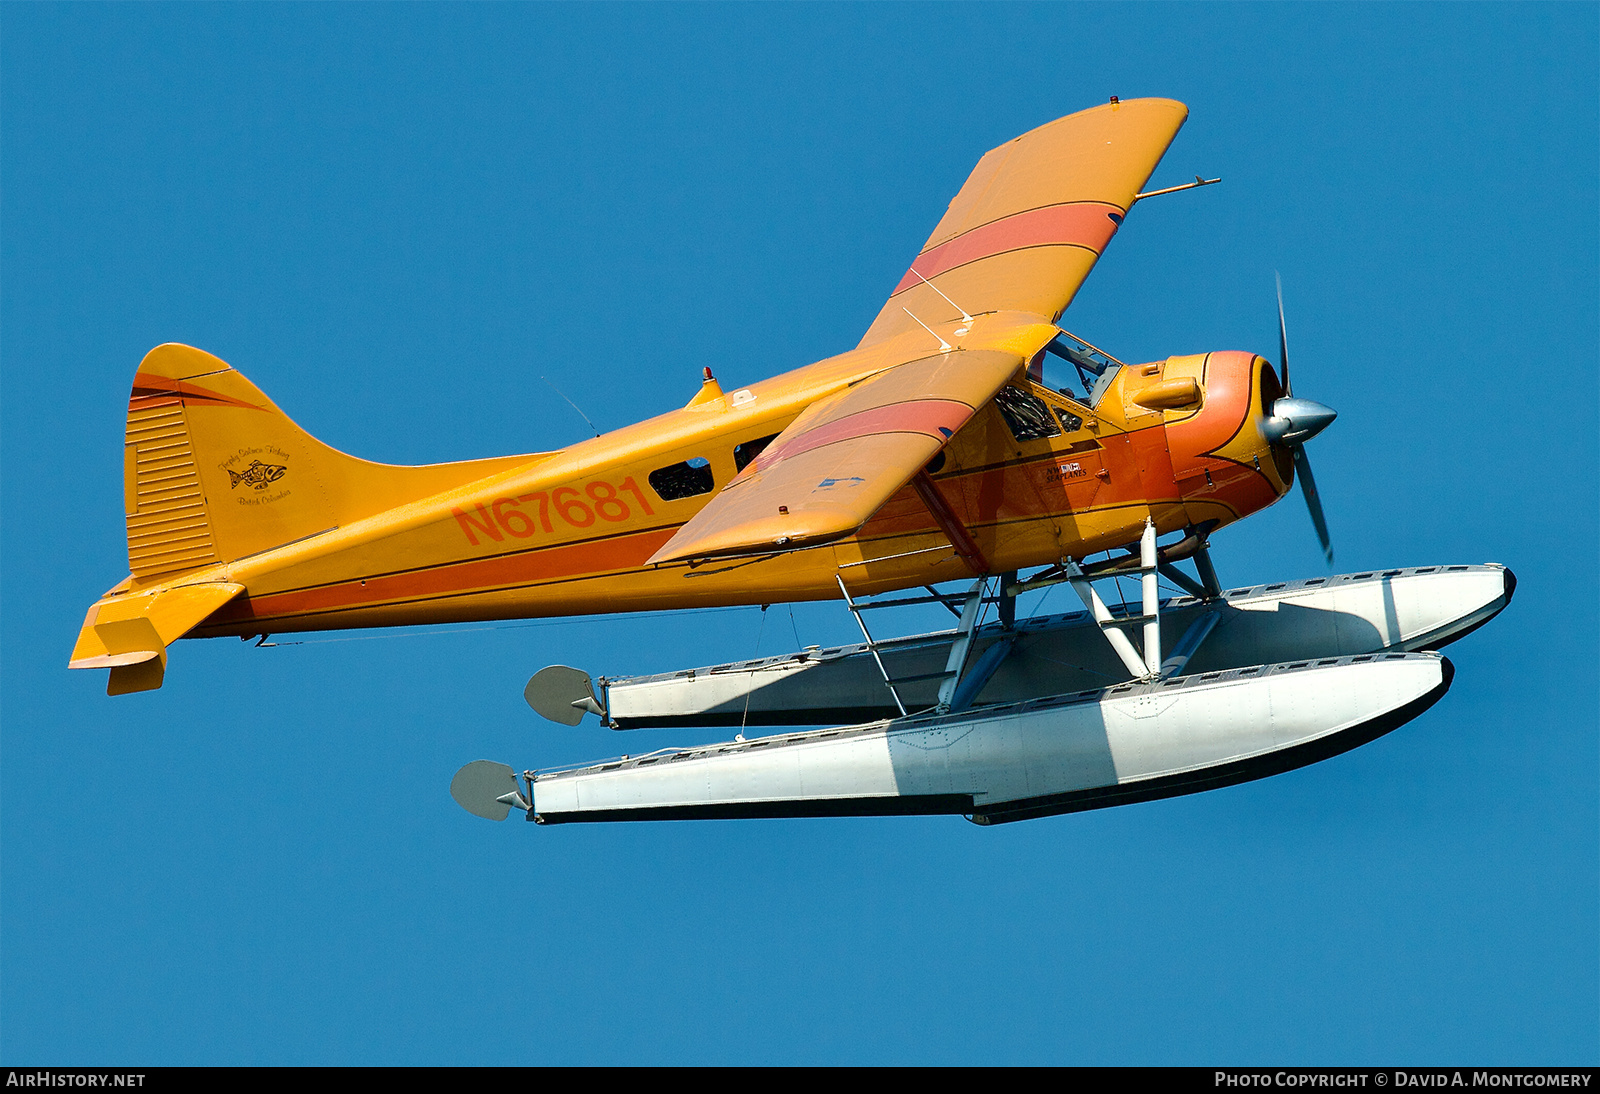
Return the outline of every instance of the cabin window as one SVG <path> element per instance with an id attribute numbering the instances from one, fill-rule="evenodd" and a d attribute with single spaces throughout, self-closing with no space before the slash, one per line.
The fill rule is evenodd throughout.
<path id="1" fill-rule="evenodd" d="M 1083 418 L 1060 406 L 1054 408 L 1065 432 L 1071 434 L 1082 428 Z"/>
<path id="2" fill-rule="evenodd" d="M 663 501 L 677 500 L 712 492 L 715 486 L 713 475 L 708 460 L 698 457 L 657 469 L 649 473 L 647 482 Z"/>
<path id="3" fill-rule="evenodd" d="M 1114 365 L 1101 372 L 1088 391 L 1086 402 L 1090 407 L 1097 407 L 1119 372 L 1122 366 Z"/>
<path id="4" fill-rule="evenodd" d="M 1091 351 L 1087 343 L 1070 344 L 1062 338 L 1077 342 L 1073 336 L 1063 334 L 1029 361 L 1027 376 L 1039 386 L 1091 407 L 1097 406 L 1122 365 L 1097 350 Z"/>
<path id="5" fill-rule="evenodd" d="M 1048 405 L 1039 397 L 1007 385 L 996 395 L 995 402 L 1015 439 L 1020 442 L 1060 436 L 1062 432 L 1060 425 L 1052 414 Z"/>
<path id="6" fill-rule="evenodd" d="M 748 464 L 756 458 L 778 434 L 747 441 L 734 447 L 734 458 L 737 471 L 742 472 Z"/>
<path id="7" fill-rule="evenodd" d="M 1029 363 L 1028 378 L 1042 387 L 1070 398 L 1077 398 L 1077 392 L 1081 384 L 1079 372 L 1069 362 L 1042 350 Z"/>

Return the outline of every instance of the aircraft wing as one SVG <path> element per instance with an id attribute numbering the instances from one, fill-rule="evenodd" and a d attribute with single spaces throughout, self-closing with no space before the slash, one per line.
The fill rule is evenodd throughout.
<path id="1" fill-rule="evenodd" d="M 956 306 L 972 314 L 1011 309 L 1057 320 L 1075 295 L 1187 117 L 1187 106 L 1170 99 L 1141 99 L 1107 104 L 1058 119 L 992 150 L 983 157 L 860 342 L 865 347 L 914 328 L 907 310 L 931 326 L 958 316 Z M 932 282 L 956 307 L 935 292 L 926 282 Z"/>
<path id="2" fill-rule="evenodd" d="M 1055 331 L 1040 322 L 1057 319 L 1075 294 L 1188 115 L 1184 104 L 1159 98 L 1109 104 L 1058 119 L 985 154 L 859 345 L 858 350 L 927 327 L 948 332 L 963 310 L 980 318 L 977 327 L 1006 322 L 994 313 L 1029 316 L 1030 329 L 1049 331 L 1035 344 L 964 350 L 902 361 L 810 407 L 648 561 L 655 563 L 788 550 L 823 544 L 852 534 L 915 475 Z"/>
<path id="3" fill-rule="evenodd" d="M 653 564 L 770 551 L 790 551 L 850 536 L 911 479 L 1026 362 L 1029 354 L 1006 349 L 957 350 L 894 365 L 810 406 L 648 561 Z M 1038 346 L 1054 334 L 1054 328 L 1039 326 Z"/>

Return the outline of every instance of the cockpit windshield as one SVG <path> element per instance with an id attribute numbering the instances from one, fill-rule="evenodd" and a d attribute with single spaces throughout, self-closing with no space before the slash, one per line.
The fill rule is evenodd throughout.
<path id="1" fill-rule="evenodd" d="M 1076 336 L 1062 332 L 1037 355 L 1030 364 L 1028 376 L 1040 385 L 1090 407 L 1095 407 L 1111 384 L 1123 363 Z"/>

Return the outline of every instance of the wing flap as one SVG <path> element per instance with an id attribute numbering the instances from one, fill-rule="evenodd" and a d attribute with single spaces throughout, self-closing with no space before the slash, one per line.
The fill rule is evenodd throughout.
<path id="1" fill-rule="evenodd" d="M 1010 349 L 958 350 L 900 364 L 878 373 L 809 408 L 648 561 L 652 564 L 769 551 L 789 551 L 830 542 L 854 533 L 918 472 L 1026 362 L 1027 356 Z M 1047 342 L 1055 329 L 1040 324 L 1031 341 Z"/>

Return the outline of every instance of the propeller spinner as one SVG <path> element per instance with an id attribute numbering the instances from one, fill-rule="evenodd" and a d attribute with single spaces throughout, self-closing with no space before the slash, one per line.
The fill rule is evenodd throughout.
<path id="1" fill-rule="evenodd" d="M 1270 416 L 1261 428 L 1269 443 L 1290 451 L 1303 496 L 1329 566 L 1333 563 L 1333 551 L 1325 517 L 1304 443 L 1318 434 L 1336 419 L 1338 413 L 1323 404 L 1293 397 L 1288 361 L 1286 327 L 1282 296 L 1281 277 L 1277 278 L 1277 289 L 1280 333 L 1280 371 L 1285 394 L 1273 402 Z"/>

